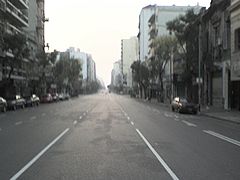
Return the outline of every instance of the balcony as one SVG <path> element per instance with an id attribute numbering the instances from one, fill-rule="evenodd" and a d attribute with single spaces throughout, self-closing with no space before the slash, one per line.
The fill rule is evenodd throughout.
<path id="1" fill-rule="evenodd" d="M 21 33 L 20 29 L 18 29 L 18 28 L 14 26 L 9 23 L 7 23 L 6 30 L 6 31 L 8 34 L 12 34 Z"/>
<path id="2" fill-rule="evenodd" d="M 12 3 L 8 1 L 7 4 L 7 9 L 6 7 L 7 12 L 7 16 L 9 20 L 13 22 L 13 24 L 15 24 L 20 27 L 28 27 L 28 17 L 25 15 L 23 13 L 20 9 L 16 8 L 17 7 L 12 4 Z"/>
<path id="3" fill-rule="evenodd" d="M 9 1 L 15 6 L 20 9 L 28 9 L 29 7 L 29 0 L 7 0 Z"/>
<path id="4" fill-rule="evenodd" d="M 0 0 L 0 12 L 3 11 L 1 12 L 5 12 L 6 8 L 6 1 L 4 0 Z"/>

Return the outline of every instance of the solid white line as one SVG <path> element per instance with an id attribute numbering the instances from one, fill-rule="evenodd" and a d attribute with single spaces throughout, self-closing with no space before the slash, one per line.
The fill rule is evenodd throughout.
<path id="1" fill-rule="evenodd" d="M 198 126 L 194 124 L 184 120 L 182 120 L 182 122 L 191 127 L 196 127 Z"/>
<path id="2" fill-rule="evenodd" d="M 172 178 L 174 180 L 179 180 L 179 179 L 175 174 L 169 167 L 166 163 L 161 157 L 155 150 L 152 146 L 148 141 L 137 128 L 136 130 L 137 132 L 146 144 L 148 147 L 159 161 L 162 165 Z"/>
<path id="3" fill-rule="evenodd" d="M 68 128 L 65 130 L 56 138 L 47 146 L 39 153 L 29 162 L 19 171 L 12 177 L 11 178 L 10 180 L 15 180 L 21 176 L 27 169 L 31 167 L 31 165 L 33 165 L 46 151 L 50 148 L 65 134 L 69 131 L 69 128 Z"/>
<path id="4" fill-rule="evenodd" d="M 22 124 L 24 122 L 20 121 L 18 122 L 16 122 L 15 125 L 17 126 Z"/>
<path id="5" fill-rule="evenodd" d="M 134 122 L 131 121 L 131 123 L 134 127 Z"/>
<path id="6" fill-rule="evenodd" d="M 240 147 L 240 142 L 231 138 L 225 136 L 215 132 L 208 130 L 203 130 L 203 132 L 204 132 L 211 135 L 226 141 L 231 143 Z"/>

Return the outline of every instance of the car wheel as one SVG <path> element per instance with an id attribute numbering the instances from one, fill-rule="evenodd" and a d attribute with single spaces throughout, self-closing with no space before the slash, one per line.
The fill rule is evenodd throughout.
<path id="1" fill-rule="evenodd" d="M 196 115 L 197 113 L 196 109 L 194 112 L 193 110 L 193 114 Z"/>
<path id="2" fill-rule="evenodd" d="M 3 106 L 2 112 L 6 112 L 7 109 L 6 106 Z"/>
<path id="3" fill-rule="evenodd" d="M 181 113 L 181 109 L 179 107 L 177 110 L 178 113 Z"/>
<path id="4" fill-rule="evenodd" d="M 173 113 L 175 110 L 173 106 L 172 109 Z"/>

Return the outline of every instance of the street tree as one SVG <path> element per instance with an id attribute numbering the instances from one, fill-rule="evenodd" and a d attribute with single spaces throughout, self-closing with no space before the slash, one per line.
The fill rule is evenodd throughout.
<path id="1" fill-rule="evenodd" d="M 197 22 L 199 18 L 199 15 L 195 13 L 193 9 L 187 11 L 185 15 L 181 15 L 175 19 L 167 23 L 167 29 L 176 36 L 179 45 L 180 45 L 182 54 L 181 52 L 182 57 L 185 61 L 185 67 L 183 75 L 182 73 L 182 78 L 184 82 L 186 82 L 188 92 L 187 94 L 190 99 L 193 95 L 192 92 L 193 83 L 192 81 L 193 77 L 197 77 L 198 67 L 198 37 L 199 31 Z"/>
<path id="2" fill-rule="evenodd" d="M 70 59 L 66 57 L 61 57 L 59 61 L 55 64 L 53 75 L 54 73 L 55 81 L 60 91 L 62 91 L 66 89 L 68 89 L 75 92 L 79 90 L 79 85 L 81 81 L 81 75 L 82 67 L 80 61 L 76 59 Z"/>
<path id="3" fill-rule="evenodd" d="M 9 81 L 14 70 L 14 68 L 22 68 L 22 61 L 24 58 L 28 58 L 30 54 L 30 51 L 28 47 L 27 40 L 26 36 L 20 33 L 16 33 L 18 34 L 4 34 L 3 39 L 3 51 L 12 53 L 13 57 L 13 60 L 9 60 L 8 59 L 7 64 L 10 68 L 10 70 L 8 74 L 8 79 Z"/>
<path id="4" fill-rule="evenodd" d="M 155 56 L 154 59 L 151 60 L 150 65 L 152 72 L 153 76 L 156 80 L 157 76 L 159 81 L 160 87 L 160 101 L 163 102 L 163 75 L 165 70 L 166 64 L 170 61 L 171 57 L 172 54 L 177 51 L 178 45 L 177 40 L 175 36 L 161 36 L 154 39 L 153 43 L 153 47 L 155 52 Z"/>
<path id="5" fill-rule="evenodd" d="M 140 91 L 140 95 L 142 99 L 142 94 L 144 94 L 144 98 L 148 97 L 147 96 L 147 89 L 149 85 L 149 70 L 146 65 L 145 62 L 135 61 L 134 61 L 132 65 L 131 64 L 131 68 L 133 73 L 133 81 L 137 82 L 138 85 L 140 89 L 139 89 Z"/>

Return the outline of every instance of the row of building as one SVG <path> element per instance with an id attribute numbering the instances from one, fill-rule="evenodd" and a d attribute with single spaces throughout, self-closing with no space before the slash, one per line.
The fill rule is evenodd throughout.
<path id="1" fill-rule="evenodd" d="M 15 94 L 19 94 L 26 96 L 32 93 L 41 94 L 53 91 L 57 91 L 57 87 L 54 81 L 53 72 L 54 66 L 57 62 L 55 60 L 51 61 L 50 59 L 51 54 L 45 52 L 45 47 L 49 48 L 48 43 L 45 43 L 45 38 L 44 34 L 45 24 L 48 20 L 45 16 L 44 0 L 0 0 L 0 96 L 7 97 Z M 96 76 L 96 65 L 91 55 L 80 51 L 79 49 L 70 48 L 65 52 L 58 52 L 58 60 L 60 56 L 65 56 L 69 59 L 77 59 L 80 61 L 82 68 L 80 77 L 82 77 L 81 82 L 82 86 L 80 91 L 87 91 L 87 88 L 91 88 L 90 84 L 97 81 Z M 26 37 L 27 43 L 27 47 L 29 51 L 29 56 L 26 58 L 22 58 L 18 63 L 14 58 L 14 53 L 9 50 L 3 50 L 2 42 L 4 36 L 11 35 L 15 35 L 20 34 Z M 9 73 L 11 70 L 10 65 L 13 65 L 13 72 Z"/>
<path id="2" fill-rule="evenodd" d="M 82 70 L 81 69 L 82 83 L 82 89 L 87 92 L 87 91 L 91 91 L 89 86 L 92 82 L 96 82 L 97 81 L 96 72 L 96 64 L 92 57 L 92 55 L 84 52 L 81 52 L 80 49 L 75 49 L 74 47 L 70 47 L 66 52 L 63 53 L 68 54 L 68 57 L 71 59 L 76 59 L 80 61 Z"/>
<path id="3" fill-rule="evenodd" d="M 198 40 L 199 45 L 198 56 L 198 65 L 199 73 L 198 77 L 192 79 L 193 89 L 192 88 L 194 101 L 199 102 L 205 106 L 210 106 L 219 107 L 225 109 L 240 109 L 240 0 L 212 0 L 208 9 L 198 6 L 162 6 L 152 5 L 142 8 L 139 18 L 139 33 L 137 37 L 126 40 L 122 40 L 122 56 L 120 61 L 115 62 L 112 72 L 112 85 L 133 88 L 133 83 L 131 77 L 131 65 L 134 61 L 147 62 L 155 55 L 151 45 L 152 42 L 155 37 L 169 35 L 169 31 L 167 30 L 166 23 L 174 19 L 180 15 L 184 15 L 188 9 L 193 9 L 198 16 Z M 163 80 L 164 86 L 164 98 L 167 102 L 173 96 L 186 96 L 186 84 L 180 76 L 183 70 L 181 64 L 187 61 L 173 52 L 171 61 L 168 61 L 165 67 Z M 153 91 L 158 89 L 158 83 L 156 80 L 156 84 L 151 87 Z M 137 44 L 135 47 L 129 44 Z"/>
<path id="4" fill-rule="evenodd" d="M 14 54 L 10 51 L 4 51 L 0 45 L 0 95 L 5 95 L 13 93 L 25 93 L 30 86 L 31 82 L 37 81 L 39 80 L 38 73 L 38 64 L 37 53 L 44 51 L 45 46 L 44 27 L 44 23 L 49 20 L 45 18 L 44 4 L 44 0 L 0 0 L 0 40 L 2 41 L 4 35 L 9 35 L 20 34 L 25 35 L 27 39 L 27 43 L 29 51 L 29 56 L 27 59 L 23 58 L 20 62 L 14 62 Z M 13 71 L 9 78 L 8 75 L 10 70 L 9 63 L 13 64 Z M 11 88 L 6 88 L 6 80 L 11 81 Z M 32 68 L 27 71 L 30 64 Z M 31 76 L 29 76 L 30 72 L 31 70 Z"/>

